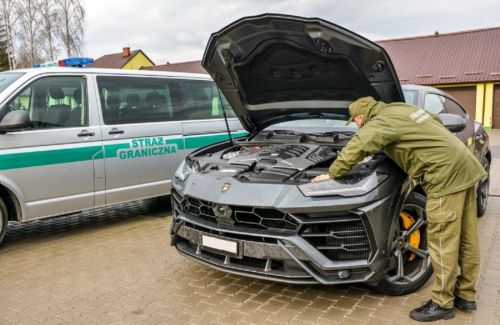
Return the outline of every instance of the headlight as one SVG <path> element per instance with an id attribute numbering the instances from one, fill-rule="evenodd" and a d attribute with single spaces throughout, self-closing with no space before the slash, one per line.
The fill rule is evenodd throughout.
<path id="1" fill-rule="evenodd" d="M 333 196 L 335 195 L 345 197 L 359 196 L 367 193 L 374 189 L 387 178 L 387 175 L 378 173 L 373 173 L 366 177 L 359 178 L 359 175 L 355 175 L 345 178 L 341 181 L 331 179 L 322 181 L 313 182 L 297 186 L 304 195 L 309 197 L 324 196 Z"/>
<path id="2" fill-rule="evenodd" d="M 195 168 L 193 168 L 186 163 L 186 160 L 183 160 L 177 169 L 175 173 L 175 176 L 179 181 L 184 182 L 187 178 L 190 175 L 197 172 L 196 171 Z"/>

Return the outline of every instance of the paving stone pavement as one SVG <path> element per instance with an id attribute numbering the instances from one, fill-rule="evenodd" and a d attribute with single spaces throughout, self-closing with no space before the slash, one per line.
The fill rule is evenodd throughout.
<path id="1" fill-rule="evenodd" d="M 127 204 L 111 209 L 104 209 L 30 224 L 10 226 L 0 254 L 0 324 L 353 324 L 414 324 L 408 317 L 409 311 L 429 297 L 431 280 L 416 294 L 399 297 L 390 297 L 376 294 L 363 286 L 310 286 L 288 285 L 246 278 L 213 270 L 180 256 L 169 244 L 168 231 L 171 221 L 167 199 L 157 199 L 134 204 Z M 478 311 L 470 314 L 457 311 L 455 319 L 441 323 L 452 324 L 500 324 L 500 198 L 491 198 L 487 214 L 479 220 L 482 262 L 479 284 Z"/>
<path id="2" fill-rule="evenodd" d="M 500 196 L 500 129 L 494 129 L 489 132 L 490 139 L 489 146 L 492 153 L 492 163 L 490 169 L 490 173 L 491 177 L 494 181 L 490 185 L 490 195 Z"/>

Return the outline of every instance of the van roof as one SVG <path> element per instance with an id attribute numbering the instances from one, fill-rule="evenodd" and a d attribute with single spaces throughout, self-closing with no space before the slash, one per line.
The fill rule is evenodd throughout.
<path id="1" fill-rule="evenodd" d="M 185 77 L 192 78 L 212 80 L 210 76 L 206 74 L 192 73 L 174 72 L 164 71 L 142 70 L 129 70 L 115 69 L 93 68 L 62 67 L 44 67 L 42 68 L 30 68 L 7 71 L 5 72 L 22 72 L 31 75 L 35 75 L 47 73 L 79 73 L 102 74 L 125 75 L 156 76 Z"/>

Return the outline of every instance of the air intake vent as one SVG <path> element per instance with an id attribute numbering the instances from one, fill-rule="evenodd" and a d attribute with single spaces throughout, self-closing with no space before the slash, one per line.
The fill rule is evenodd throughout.
<path id="1" fill-rule="evenodd" d="M 364 226 L 361 220 L 358 216 L 350 216 L 348 217 L 339 217 L 339 222 L 331 222 L 312 225 L 305 228 L 301 235 L 310 243 L 326 256 L 335 261 L 365 260 L 369 258 L 371 250 L 367 234 Z"/>

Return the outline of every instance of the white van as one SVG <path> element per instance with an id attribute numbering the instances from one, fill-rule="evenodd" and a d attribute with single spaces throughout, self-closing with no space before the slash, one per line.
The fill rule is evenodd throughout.
<path id="1" fill-rule="evenodd" d="M 87 68 L 36 68 L 0 73 L 0 243 L 3 238 L 9 220 L 23 222 L 128 201 L 170 194 L 171 179 L 178 165 L 190 151 L 208 144 L 227 139 L 228 135 L 223 115 L 223 103 L 214 82 L 208 75 L 146 71 L 133 71 Z M 224 105 L 230 127 L 235 137 L 247 134 L 228 105 Z"/>

